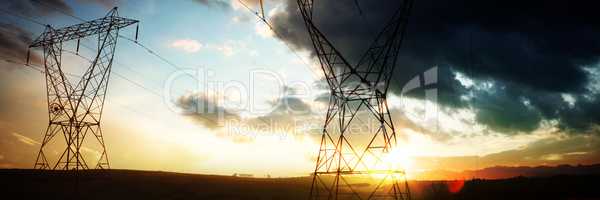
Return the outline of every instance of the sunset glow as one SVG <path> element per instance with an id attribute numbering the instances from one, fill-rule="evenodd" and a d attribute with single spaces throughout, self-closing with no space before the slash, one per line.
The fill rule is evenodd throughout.
<path id="1" fill-rule="evenodd" d="M 264 1 L 264 14 L 271 27 L 255 15 L 261 1 L 247 1 L 247 8 L 237 0 L 193 1 L 86 1 L 64 0 L 48 1 L 50 8 L 31 1 L 10 0 L 3 3 L 0 33 L 0 152 L 0 168 L 32 168 L 42 145 L 53 107 L 49 103 L 42 48 L 31 48 L 29 65 L 25 66 L 29 45 L 46 30 L 47 23 L 56 29 L 103 17 L 117 5 L 119 16 L 140 21 L 119 30 L 102 117 L 102 132 L 112 169 L 151 170 L 222 175 L 251 174 L 255 177 L 291 177 L 306 176 L 314 172 L 333 91 L 330 86 L 294 0 Z M 590 165 L 600 162 L 600 66 L 598 62 L 597 39 L 586 34 L 594 27 L 575 16 L 562 16 L 575 22 L 563 32 L 536 30 L 543 28 L 555 15 L 540 18 L 526 12 L 517 16 L 529 16 L 532 20 L 514 20 L 518 29 L 461 16 L 464 6 L 424 3 L 415 7 L 415 21 L 407 24 L 407 37 L 400 48 L 396 66 L 386 86 L 385 102 L 372 103 L 390 110 L 382 115 L 393 123 L 397 145 L 382 158 L 382 165 L 406 172 L 409 179 L 461 179 L 495 177 L 500 175 L 478 171 L 500 166 L 523 167 L 574 165 Z M 341 1 L 320 1 L 315 12 L 317 25 L 352 66 L 356 65 L 392 12 L 386 4 L 396 5 L 397 1 L 381 4 L 363 0 L 365 15 L 358 14 L 355 6 Z M 61 68 L 69 81 L 76 85 L 94 57 L 98 40 L 96 35 L 85 39 L 64 41 Z M 352 127 L 346 138 L 364 146 L 381 125 L 364 104 L 352 123 L 365 123 Z M 45 148 L 50 162 L 56 162 L 65 150 L 65 136 L 58 134 Z M 82 150 L 85 157 L 90 157 L 89 165 L 94 166 L 103 152 L 90 133 Z M 495 12 L 486 11 L 493 22 L 507 20 Z M 334 117 L 329 123 L 339 126 L 346 122 Z M 449 18 L 431 17 L 432 13 L 442 13 Z M 556 38 L 572 38 L 565 42 L 558 42 Z M 458 11 L 447 10 L 443 6 L 450 6 Z M 372 121 L 359 121 L 369 117 Z"/>

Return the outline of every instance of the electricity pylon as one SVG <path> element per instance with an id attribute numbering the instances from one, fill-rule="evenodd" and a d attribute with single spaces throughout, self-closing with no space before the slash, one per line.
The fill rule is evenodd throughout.
<path id="1" fill-rule="evenodd" d="M 386 99 L 388 89 L 403 38 L 409 12 L 412 5 L 412 0 L 403 0 L 399 2 L 400 6 L 369 48 L 356 65 L 351 65 L 316 26 L 313 22 L 313 0 L 297 0 L 304 21 L 330 90 L 329 106 L 324 125 L 310 193 L 310 199 L 410 199 L 410 193 L 404 169 L 400 169 L 395 165 L 392 153 L 397 146 L 396 132 L 390 114 Z M 366 178 L 375 179 L 374 184 L 359 184 Z M 374 121 L 375 125 L 371 127 L 369 123 Z"/>
<path id="2" fill-rule="evenodd" d="M 47 93 L 49 124 L 45 132 L 37 158 L 33 168 L 40 169 L 71 170 L 89 169 L 84 157 L 81 152 L 84 140 L 90 133 L 96 138 L 101 148 L 101 154 L 95 168 L 100 169 L 106 169 L 110 168 L 106 149 L 100 123 L 117 40 L 119 29 L 138 23 L 139 21 L 118 16 L 117 8 L 115 6 L 105 17 L 59 29 L 55 29 L 48 24 L 45 30 L 29 47 L 43 47 L 43 53 Z M 66 77 L 62 60 L 63 42 L 77 40 L 77 49 L 79 49 L 80 39 L 98 35 L 97 50 L 91 64 L 75 85 Z M 51 167 L 44 149 L 55 136 L 63 134 L 66 147 L 55 164 Z"/>

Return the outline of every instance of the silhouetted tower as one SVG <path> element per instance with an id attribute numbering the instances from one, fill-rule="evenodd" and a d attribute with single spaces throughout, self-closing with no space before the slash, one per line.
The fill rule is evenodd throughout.
<path id="1" fill-rule="evenodd" d="M 410 193 L 406 179 L 405 171 L 394 166 L 393 162 L 386 161 L 397 144 L 396 134 L 387 103 L 386 96 L 406 27 L 407 19 L 413 0 L 398 0 L 400 6 L 356 65 L 351 65 L 317 27 L 313 22 L 313 0 L 297 0 L 304 21 L 327 82 L 330 87 L 330 99 L 312 182 L 310 199 L 410 199 Z M 366 178 L 373 178 L 378 181 L 374 184 L 359 183 Z"/>
<path id="2" fill-rule="evenodd" d="M 31 44 L 29 48 L 42 47 L 47 91 L 47 99 L 49 115 L 49 124 L 44 135 L 34 168 L 39 169 L 79 170 L 89 168 L 81 152 L 84 140 L 92 136 L 96 138 L 101 148 L 101 154 L 95 168 L 102 169 L 110 168 L 100 122 L 114 55 L 119 29 L 140 22 L 135 20 L 119 17 L 116 6 L 105 17 L 59 29 L 55 29 L 48 25 L 43 33 Z M 80 39 L 97 35 L 97 49 L 90 65 L 82 76 L 76 83 L 72 83 L 65 75 L 65 69 L 62 62 L 63 42 L 77 40 L 77 49 L 79 49 Z M 64 136 L 66 147 L 55 164 L 51 167 L 44 149 L 58 134 Z"/>

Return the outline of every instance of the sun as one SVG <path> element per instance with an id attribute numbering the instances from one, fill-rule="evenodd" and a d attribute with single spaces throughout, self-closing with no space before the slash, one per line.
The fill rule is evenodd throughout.
<path id="1" fill-rule="evenodd" d="M 413 160 L 410 153 L 409 149 L 405 148 L 394 148 L 394 149 L 385 155 L 382 160 L 387 165 L 392 168 L 392 170 L 406 171 L 407 172 L 413 170 L 414 164 Z"/>
<path id="2" fill-rule="evenodd" d="M 408 148 L 404 147 L 397 147 L 381 156 L 378 163 L 377 161 L 376 167 L 370 170 L 370 176 L 377 178 L 385 178 L 392 174 L 395 177 L 402 177 L 407 178 L 411 177 L 410 174 L 414 170 L 413 157 L 411 153 Z M 383 169 L 386 173 L 381 173 Z"/>

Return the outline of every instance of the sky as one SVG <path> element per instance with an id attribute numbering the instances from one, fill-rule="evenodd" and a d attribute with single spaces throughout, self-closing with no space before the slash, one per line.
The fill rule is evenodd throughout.
<path id="1" fill-rule="evenodd" d="M 44 76 L 33 67 L 24 66 L 28 45 L 45 30 L 39 23 L 60 27 L 81 23 L 76 17 L 88 20 L 102 17 L 116 5 L 120 16 L 139 20 L 139 44 L 151 49 L 153 53 L 130 41 L 119 38 L 102 118 L 102 127 L 112 168 L 151 170 L 230 175 L 234 173 L 246 173 L 258 176 L 303 176 L 312 172 L 319 147 L 318 140 L 327 108 L 328 90 L 294 0 L 265 0 L 265 14 L 273 31 L 236 0 L 123 1 L 93 0 L 10 1 L 1 4 L 0 53 L 0 168 L 32 168 L 48 121 L 48 109 Z M 521 166 L 600 163 L 600 64 L 600 40 L 596 36 L 600 29 L 594 6 L 553 1 L 529 1 L 518 6 L 506 1 L 487 1 L 465 0 L 446 2 L 423 0 L 414 5 L 388 96 L 390 110 L 399 135 L 404 167 L 417 178 L 419 173 L 438 170 L 462 171 L 497 166 Z M 315 5 L 315 23 L 350 62 L 356 62 L 396 8 L 394 0 L 352 1 L 318 1 Z M 66 71 L 80 75 L 90 63 L 73 53 L 77 45 L 72 41 L 64 43 L 63 61 Z M 411 89 L 411 81 L 422 79 L 431 73 L 435 74 L 435 82 Z M 82 151 L 91 160 L 100 155 L 97 145 L 91 144 Z M 60 140 L 46 149 L 54 157 L 63 151 Z M 120 36 L 135 38 L 135 26 L 120 29 Z M 39 64 L 40 49 L 33 49 L 32 63 Z M 83 46 L 78 54 L 90 58 L 93 51 Z M 251 10 L 258 11 L 257 0 L 245 0 Z M 93 37 L 81 41 L 86 46 L 95 46 Z M 424 94 L 435 91 L 435 99 Z"/>

